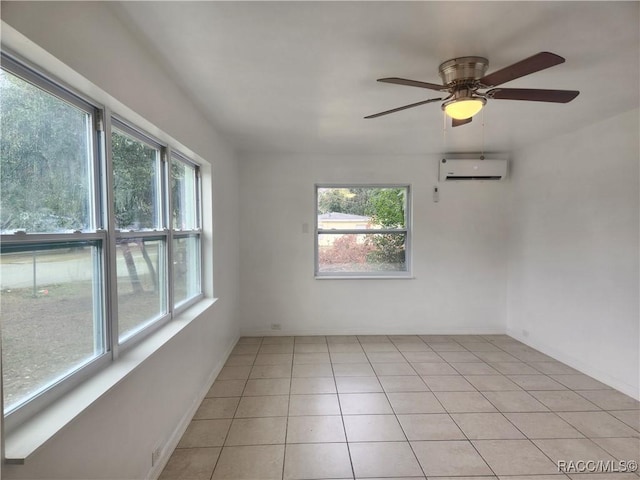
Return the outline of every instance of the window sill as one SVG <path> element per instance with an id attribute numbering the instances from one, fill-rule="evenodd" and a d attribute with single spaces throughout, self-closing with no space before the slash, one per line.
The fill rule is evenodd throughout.
<path id="1" fill-rule="evenodd" d="M 206 298 L 185 310 L 157 331 L 125 353 L 106 368 L 59 399 L 51 405 L 5 436 L 5 455 L 4 462 L 10 464 L 24 464 L 27 459 L 31 455 L 96 401 L 117 385 L 148 358 L 215 303 L 216 299 Z"/>
<path id="2" fill-rule="evenodd" d="M 409 275 L 373 275 L 369 276 L 347 275 L 338 275 L 334 276 L 328 275 L 316 275 L 314 278 L 317 280 L 399 280 L 397 279 L 406 280 L 411 280 L 415 279 L 415 276 Z"/>

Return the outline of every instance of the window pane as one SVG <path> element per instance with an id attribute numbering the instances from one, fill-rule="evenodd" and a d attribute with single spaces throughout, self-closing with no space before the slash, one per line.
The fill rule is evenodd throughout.
<path id="1" fill-rule="evenodd" d="M 406 209 L 407 187 L 394 188 L 356 187 L 354 188 L 318 188 L 317 198 L 318 228 L 327 230 L 362 229 L 389 229 L 406 227 Z"/>
<path id="2" fill-rule="evenodd" d="M 190 235 L 188 236 L 174 237 L 173 242 L 173 268 L 174 302 L 176 306 L 192 298 L 201 293 L 200 276 L 200 240 L 199 235 Z"/>
<path id="3" fill-rule="evenodd" d="M 159 150 L 114 129 L 112 133 L 112 151 L 114 179 L 115 212 L 116 228 L 122 230 L 149 230 L 161 228 L 160 203 L 159 197 L 160 191 L 160 173 Z"/>
<path id="4" fill-rule="evenodd" d="M 20 229 L 29 232 L 60 232 L 92 229 L 91 143 L 90 139 L 91 117 L 88 113 L 3 70 L 0 70 L 0 103 L 2 107 L 0 123 L 0 230 L 6 234 Z"/>
<path id="5" fill-rule="evenodd" d="M 197 208 L 196 169 L 192 166 L 173 158 L 171 167 L 172 175 L 172 227 L 176 230 L 192 230 L 198 228 L 197 221 Z"/>
<path id="6" fill-rule="evenodd" d="M 46 247 L 34 247 L 29 251 L 11 251 L 9 246 L 3 245 L 0 261 L 0 316 L 2 323 L 2 359 L 5 412 L 22 403 L 38 392 L 105 352 L 102 306 L 99 244 L 90 242 L 76 242 Z"/>
<path id="7" fill-rule="evenodd" d="M 121 342 L 142 328 L 167 313 L 165 286 L 166 271 L 165 262 L 165 242 L 161 239 L 135 238 L 118 239 L 116 248 L 117 254 L 117 273 L 119 336 Z"/>
<path id="8" fill-rule="evenodd" d="M 384 234 L 318 234 L 318 273 L 325 273 L 330 272 L 337 273 L 372 273 L 407 272 L 406 259 L 406 233 L 386 233 Z"/>

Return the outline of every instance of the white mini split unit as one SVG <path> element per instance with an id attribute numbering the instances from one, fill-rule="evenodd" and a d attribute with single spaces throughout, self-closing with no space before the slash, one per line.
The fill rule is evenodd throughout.
<path id="1" fill-rule="evenodd" d="M 442 159 L 439 164 L 439 182 L 449 181 L 472 180 L 503 180 L 507 174 L 507 160 L 493 159 Z"/>

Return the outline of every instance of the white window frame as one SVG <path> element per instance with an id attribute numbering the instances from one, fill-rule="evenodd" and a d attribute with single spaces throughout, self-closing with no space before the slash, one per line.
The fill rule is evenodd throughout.
<path id="1" fill-rule="evenodd" d="M 5 414 L 2 381 L 0 376 L 0 406 L 3 412 L 2 437 L 16 430 L 29 419 L 45 409 L 62 396 L 111 365 L 122 353 L 148 337 L 183 311 L 204 298 L 203 288 L 202 219 L 202 191 L 200 175 L 200 165 L 189 157 L 173 150 L 170 144 L 159 140 L 99 103 L 70 87 L 14 54 L 3 50 L 1 54 L 1 65 L 4 70 L 89 113 L 91 128 L 91 165 L 92 225 L 88 231 L 68 233 L 28 233 L 20 232 L 0 235 L 0 242 L 7 247 L 28 250 L 33 246 L 90 241 L 99 243 L 97 273 L 100 277 L 98 285 L 101 308 L 102 335 L 100 340 L 105 349 L 102 353 L 54 384 L 45 385 L 35 394 Z M 160 150 L 159 194 L 160 208 L 160 225 L 154 230 L 148 230 L 119 232 L 115 227 L 111 136 L 112 126 Z M 128 237 L 161 239 L 164 243 L 164 260 L 166 267 L 158 285 L 163 291 L 166 307 L 163 315 L 143 324 L 130 335 L 119 342 L 118 327 L 118 306 L 116 260 L 116 240 Z M 198 236 L 200 248 L 197 269 L 200 293 L 182 303 L 176 308 L 173 304 L 172 262 L 173 234 L 170 222 L 171 188 L 169 177 L 169 161 L 174 156 L 194 167 L 198 173 L 196 181 L 198 228 L 185 233 Z"/>
<path id="2" fill-rule="evenodd" d="M 403 279 L 412 278 L 411 233 L 412 229 L 411 200 L 411 184 L 386 184 L 382 183 L 370 184 L 360 184 L 356 183 L 342 184 L 331 183 L 329 184 L 314 184 L 314 196 L 315 200 L 314 207 L 314 275 L 316 279 Z M 387 229 L 355 229 L 327 230 L 319 228 L 318 219 L 318 190 L 325 188 L 345 189 L 354 188 L 401 188 L 406 189 L 405 222 L 405 228 Z M 319 236 L 323 234 L 386 234 L 384 233 L 399 234 L 405 233 L 405 260 L 406 270 L 402 271 L 346 272 L 319 272 Z"/>
<path id="3" fill-rule="evenodd" d="M 122 348 L 129 348 L 172 319 L 170 283 L 171 248 L 169 244 L 169 230 L 167 226 L 167 207 L 169 200 L 169 194 L 167 186 L 167 146 L 155 138 L 116 115 L 112 114 L 110 118 L 109 135 L 104 136 L 110 140 L 113 127 L 140 142 L 158 150 L 160 154 L 157 183 L 159 208 L 157 228 L 122 231 L 115 227 L 115 211 L 111 215 L 110 223 L 113 233 L 111 273 L 110 277 L 111 291 L 117 292 L 117 260 L 116 245 L 118 241 L 129 238 L 153 240 L 160 240 L 164 245 L 162 261 L 164 265 L 164 276 L 159 276 L 159 288 L 163 301 L 163 311 L 160 316 L 148 320 L 138 326 L 129 334 L 121 339 L 119 334 L 118 309 L 118 295 L 114 294 L 112 299 L 112 343 Z M 111 149 L 106 159 L 107 172 L 113 186 L 113 169 Z M 114 191 L 113 187 L 107 190 L 111 195 L 109 202 L 110 207 L 114 205 Z"/>
<path id="4" fill-rule="evenodd" d="M 104 191 L 98 177 L 102 138 L 99 127 L 102 116 L 101 108 L 75 92 L 2 52 L 0 59 L 2 68 L 6 71 L 89 114 L 91 129 L 90 142 L 91 162 L 91 222 L 88 231 L 78 231 L 71 233 L 27 233 L 19 231 L 12 234 L 0 234 L 0 244 L 9 248 L 23 247 L 26 251 L 39 245 L 52 245 L 88 241 L 99 242 L 99 262 L 97 274 L 103 278 L 106 266 L 107 235 L 102 219 L 102 200 Z M 99 312 L 94 311 L 94 315 L 101 315 L 103 353 L 54 383 L 42 386 L 26 401 L 19 404 L 4 416 L 4 395 L 0 400 L 4 417 L 4 430 L 9 431 L 25 421 L 47 405 L 54 401 L 107 365 L 111 360 L 112 349 L 106 333 L 108 329 L 108 312 L 105 306 L 106 291 L 104 282 L 101 282 L 99 295 L 102 305 Z"/>
<path id="5" fill-rule="evenodd" d="M 199 260 L 195 266 L 197 270 L 198 288 L 198 292 L 195 296 L 188 298 L 176 305 L 173 284 L 174 274 L 173 267 L 174 263 L 173 258 L 169 265 L 169 280 L 172 286 L 171 291 L 170 303 L 176 313 L 182 312 L 203 298 L 202 269 L 202 260 L 203 256 L 202 247 L 202 191 L 200 166 L 181 153 L 175 150 L 171 150 L 169 156 L 171 164 L 174 162 L 180 162 L 194 169 L 195 173 L 196 213 L 196 220 L 194 228 L 190 229 L 174 229 L 171 209 L 173 204 L 172 191 L 172 187 L 169 174 L 168 193 L 168 209 L 167 216 L 169 224 L 169 240 L 172 246 L 174 238 L 183 238 L 192 236 L 196 238 L 198 247 L 197 252 Z"/>

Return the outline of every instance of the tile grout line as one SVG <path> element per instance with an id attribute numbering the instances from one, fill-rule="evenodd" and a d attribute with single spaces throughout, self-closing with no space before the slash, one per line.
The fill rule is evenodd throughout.
<path id="1" fill-rule="evenodd" d="M 497 474 L 487 461 L 481 454 L 468 436 L 455 420 L 451 414 L 443 404 L 434 392 L 432 392 L 434 396 L 443 409 L 451 420 L 457 427 L 465 438 L 468 443 L 474 450 L 487 467 L 493 474 L 497 478 L 499 478 Z M 455 367 L 451 366 L 449 362 L 445 358 L 445 360 L 455 371 Z M 474 389 L 478 391 L 475 385 L 471 384 Z M 467 348 L 461 345 L 462 347 L 466 349 Z"/>
<path id="2" fill-rule="evenodd" d="M 506 412 L 496 406 L 486 395 L 487 393 L 498 392 L 512 392 L 512 390 L 504 390 L 500 389 L 494 390 L 480 390 L 475 385 L 471 384 L 474 390 L 470 390 L 480 394 L 482 398 L 496 409 L 496 413 L 500 413 L 503 419 L 524 437 L 521 439 L 503 439 L 499 438 L 495 440 L 527 440 L 529 444 L 533 444 L 540 453 L 554 464 L 556 462 L 538 446 L 534 441 L 541 440 L 547 440 L 547 438 L 531 438 L 527 435 L 504 414 L 511 413 L 519 414 L 540 413 L 552 413 L 554 418 L 558 419 L 566 423 L 577 432 L 583 436 L 578 439 L 586 440 L 603 451 L 614 458 L 618 458 L 616 454 L 612 453 L 610 448 L 601 447 L 593 438 L 626 438 L 638 440 L 639 434 L 639 430 L 613 415 L 611 412 L 616 410 L 609 410 L 602 408 L 598 405 L 593 404 L 597 410 L 566 410 L 554 409 L 544 404 L 533 395 L 530 392 L 539 390 L 529 390 L 518 385 L 519 389 L 514 391 L 522 392 L 531 397 L 548 410 L 542 411 Z M 597 413 L 606 412 L 609 418 L 627 426 L 633 434 L 629 436 L 616 435 L 604 437 L 592 437 L 587 434 L 582 432 L 579 428 L 570 423 L 561 416 L 562 412 L 575 413 Z M 543 363 L 543 360 L 535 359 L 534 353 L 538 353 L 534 348 L 532 352 L 527 351 L 531 348 L 522 348 L 521 351 L 510 352 L 502 347 L 509 348 L 510 344 L 501 343 L 503 338 L 488 339 L 483 336 L 478 336 L 501 352 L 511 356 L 516 360 L 504 362 L 507 363 L 519 363 L 532 368 L 540 373 L 522 374 L 523 375 L 534 375 L 547 378 L 558 383 L 562 386 L 562 390 L 540 390 L 542 392 L 554 391 L 561 392 L 570 392 L 589 402 L 593 403 L 586 397 L 559 381 L 530 364 L 536 362 Z M 379 335 L 387 340 L 384 343 L 390 342 L 401 355 L 403 359 L 403 363 L 407 362 L 416 375 L 426 387 L 428 392 L 431 393 L 448 417 L 461 432 L 466 441 L 471 444 L 476 452 L 496 478 L 497 474 L 480 453 L 473 442 L 456 421 L 451 414 L 444 406 L 433 390 L 429 386 L 423 376 L 419 374 L 413 364 L 418 362 L 413 362 L 409 361 L 405 354 L 414 351 L 405 352 L 400 349 L 402 342 L 395 342 L 389 336 L 383 335 Z M 393 407 L 389 398 L 389 391 L 382 385 L 381 377 L 395 377 L 403 375 L 381 375 L 374 369 L 371 359 L 365 350 L 363 344 L 356 335 L 356 340 L 364 355 L 367 361 L 367 365 L 372 369 L 374 377 L 378 383 L 382 391 L 387 402 L 391 408 L 393 415 L 403 434 L 405 440 L 397 443 L 403 443 L 407 441 L 414 456 L 426 479 L 426 473 L 422 465 L 418 459 L 413 446 L 399 420 L 398 415 Z M 220 452 L 216 460 L 210 479 L 213 479 L 215 471 L 219 464 L 223 451 L 226 446 L 232 426 L 238 412 L 240 404 L 245 395 L 252 370 L 256 366 L 257 358 L 265 337 L 260 337 L 259 341 L 252 345 L 257 345 L 257 350 L 254 354 L 252 362 L 249 366 L 249 373 L 244 380 L 244 384 L 238 402 L 235 407 L 229 428 L 226 433 Z M 350 443 L 348 439 L 342 404 L 338 390 L 337 383 L 337 377 L 335 373 L 335 368 L 329 347 L 330 346 L 327 338 L 324 336 L 324 344 L 327 348 L 327 353 L 331 369 L 336 398 L 338 401 L 339 412 L 341 419 L 344 434 L 353 478 L 355 478 L 355 470 L 353 460 L 351 453 Z M 284 443 L 282 479 L 284 479 L 286 459 L 286 451 L 288 436 L 288 429 L 290 409 L 292 398 L 292 387 L 294 375 L 293 371 L 295 366 L 294 360 L 295 358 L 295 337 L 293 337 L 293 346 L 292 359 L 290 367 L 289 388 L 287 399 L 287 412 L 285 422 L 285 436 Z M 451 364 L 451 362 L 456 363 L 454 355 L 452 360 L 448 360 L 440 356 L 438 352 L 432 349 L 430 344 L 419 335 L 420 342 L 430 348 L 437 356 L 442 358 L 444 364 L 452 368 L 463 379 L 467 380 L 467 377 Z M 462 344 L 450 336 L 442 336 L 443 340 L 448 337 L 447 342 L 451 342 L 456 344 L 463 350 L 442 350 L 442 352 L 460 352 L 465 351 L 473 354 L 477 353 L 470 350 L 474 346 Z M 509 376 L 501 371 L 496 374 L 491 373 L 485 374 L 468 374 L 481 376 L 486 375 L 495 375 L 513 381 Z M 485 359 L 478 357 L 478 361 L 474 362 L 457 362 L 460 363 L 476 363 L 480 362 L 490 366 L 492 365 Z M 301 443 L 317 444 L 334 443 L 336 442 L 303 442 Z M 519 342 L 513 338 L 514 341 L 512 350 L 517 349 Z M 631 408 L 627 409 L 622 408 L 618 410 L 636 412 L 639 410 Z M 473 411 L 471 412 L 452 412 L 456 414 L 473 413 L 484 413 L 482 412 Z M 556 440 L 562 440 L 568 437 L 549 437 L 549 439 Z M 529 358 L 533 356 L 535 360 L 522 360 L 529 354 Z M 614 391 L 613 389 L 597 389 L 595 390 Z M 374 443 L 385 442 L 383 439 L 378 442 L 374 442 L 367 441 L 367 443 Z M 568 477 L 564 474 L 558 478 L 566 478 Z M 378 362 L 381 363 L 398 363 L 396 362 Z M 552 358 L 548 362 L 556 361 Z M 312 362 L 311 365 L 319 365 Z M 444 393 L 450 390 L 443 390 Z M 383 348 L 382 352 L 387 352 Z M 268 444 L 272 446 L 278 444 Z M 528 475 L 537 475 L 535 474 L 525 474 Z M 374 351 L 369 353 L 378 353 Z M 519 374 L 510 374 L 514 376 Z M 369 392 L 360 392 L 364 394 Z M 451 439 L 452 442 L 457 439 Z M 492 440 L 490 439 L 481 439 L 484 440 Z M 574 439 L 572 436 L 568 438 Z M 209 448 L 203 446 L 202 448 Z"/>
<path id="3" fill-rule="evenodd" d="M 390 406 L 394 415 L 394 417 L 404 435 L 408 445 L 414 457 L 417 464 L 422 472 L 425 479 L 427 478 L 427 474 L 415 451 L 414 447 L 411 442 L 408 438 L 407 434 L 401 423 L 397 413 L 394 408 L 389 398 L 387 390 L 383 386 L 383 391 L 386 399 Z M 404 353 L 400 351 L 402 356 L 409 364 L 412 369 L 418 374 L 417 369 L 416 371 L 411 362 L 409 362 Z M 418 375 L 418 376 L 425 385 L 429 392 L 433 393 L 422 377 Z M 428 346 L 421 338 L 420 340 Z M 394 342 L 394 345 L 397 349 L 397 346 Z M 439 403 L 438 399 L 434 396 Z M 440 406 L 444 409 L 442 405 Z"/>
<path id="4" fill-rule="evenodd" d="M 334 385 L 336 390 L 336 397 L 338 404 L 343 431 L 352 474 L 352 478 L 355 479 L 355 468 L 353 464 L 353 460 L 351 452 L 350 443 L 347 434 L 343 411 L 342 408 L 342 404 L 339 393 L 337 383 L 334 367 L 328 342 L 327 343 L 327 349 L 329 353 L 329 359 L 333 376 Z M 356 335 L 356 340 L 358 340 L 358 345 L 362 348 L 359 341 Z"/>
<path id="5" fill-rule="evenodd" d="M 216 461 L 211 475 L 210 480 L 213 480 L 214 475 L 224 449 L 236 415 L 243 397 L 244 397 L 244 392 L 246 389 L 251 372 L 252 371 L 256 361 L 258 353 L 262 345 L 264 339 L 262 336 L 261 338 L 256 351 L 252 362 L 250 366 L 249 374 L 245 380 L 244 386 L 233 414 L 229 428 L 226 433 L 221 447 L 220 452 Z M 236 342 L 236 347 L 238 344 Z"/>
<path id="6" fill-rule="evenodd" d="M 295 354 L 295 336 L 293 339 L 293 346 L 291 362 L 289 384 L 289 389 L 287 401 L 287 413 L 285 421 L 285 435 L 283 448 L 283 452 L 282 473 L 281 478 L 284 480 L 286 462 L 287 454 L 287 441 L 288 431 L 289 417 L 291 401 L 291 394 L 293 379 L 293 374 Z"/>

